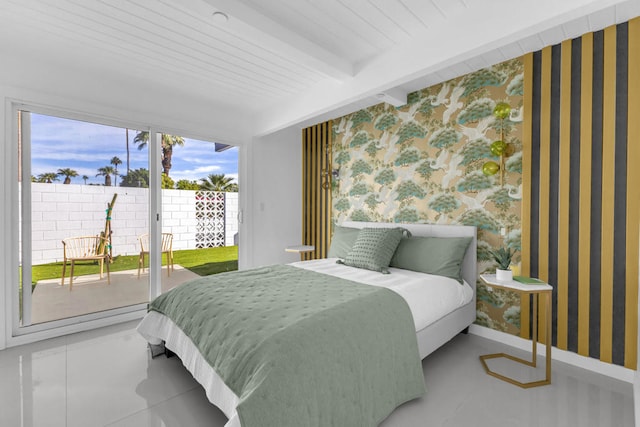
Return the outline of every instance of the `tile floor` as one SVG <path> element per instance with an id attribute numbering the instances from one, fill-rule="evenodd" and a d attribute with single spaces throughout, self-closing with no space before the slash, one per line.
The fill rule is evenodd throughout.
<path id="1" fill-rule="evenodd" d="M 150 359 L 145 342 L 135 331 L 136 321 L 0 351 L 0 426 L 79 426 L 154 426 L 222 427 L 226 422 L 225 416 L 207 401 L 202 389 L 182 366 L 179 359 L 161 357 Z M 553 383 L 549 386 L 524 390 L 484 374 L 478 355 L 509 349 L 499 343 L 471 335 L 460 335 L 422 362 L 428 391 L 426 396 L 401 406 L 382 423 L 380 427 L 457 426 L 517 426 L 538 427 L 567 426 L 630 427 L 634 425 L 632 386 L 600 375 L 557 362 L 553 363 Z M 501 361 L 492 361 L 492 369 L 516 375 L 521 369 Z"/>

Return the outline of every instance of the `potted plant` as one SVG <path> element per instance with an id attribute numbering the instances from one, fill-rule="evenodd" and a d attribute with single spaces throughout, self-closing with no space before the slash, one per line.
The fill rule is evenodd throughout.
<path id="1" fill-rule="evenodd" d="M 513 279 L 513 274 L 509 267 L 510 267 L 512 257 L 515 253 L 515 250 L 512 251 L 509 247 L 502 247 L 494 251 L 491 251 L 491 253 L 498 265 L 498 267 L 496 270 L 496 279 L 500 281 L 509 281 Z"/>

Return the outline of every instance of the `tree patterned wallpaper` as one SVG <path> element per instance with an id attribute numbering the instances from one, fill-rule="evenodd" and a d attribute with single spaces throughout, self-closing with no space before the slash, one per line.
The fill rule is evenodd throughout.
<path id="1" fill-rule="evenodd" d="M 339 178 L 332 180 L 333 221 L 340 224 L 343 220 L 410 223 L 464 224 L 478 226 L 478 273 L 493 272 L 496 267 L 488 251 L 504 244 L 518 250 L 513 261 L 519 264 L 521 225 L 522 167 L 521 125 L 524 65 L 520 59 L 515 59 L 409 94 L 407 105 L 397 108 L 384 103 L 333 120 L 333 166 Z M 478 283 L 476 323 L 498 330 L 515 334 L 519 333 L 520 321 L 519 295 L 485 287 Z M 500 173 L 490 176 L 483 175 L 482 166 L 488 160 L 499 161 L 490 151 L 490 143 L 501 138 L 502 131 L 506 142 L 512 144 L 515 152 L 506 159 L 505 182 L 500 186 Z M 492 115 L 493 109 L 498 102 L 506 102 L 513 108 L 510 117 L 503 122 Z"/>

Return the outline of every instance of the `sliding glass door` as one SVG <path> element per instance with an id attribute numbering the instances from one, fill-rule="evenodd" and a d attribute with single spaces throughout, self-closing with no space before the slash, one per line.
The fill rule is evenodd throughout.
<path id="1" fill-rule="evenodd" d="M 13 332 L 16 336 L 143 310 L 150 299 L 190 279 L 236 269 L 238 265 L 238 151 L 236 147 L 157 132 L 127 124 L 116 123 L 19 105 L 15 110 L 17 149 L 18 236 L 15 251 L 19 266 L 18 284 L 11 284 L 14 297 Z"/>
<path id="2" fill-rule="evenodd" d="M 17 288 L 18 317 L 15 332 L 42 329 L 132 310 L 149 301 L 149 276 L 138 275 L 140 237 L 149 233 L 149 154 L 137 149 L 142 131 L 119 126 L 31 111 L 21 107 L 15 112 L 18 123 L 18 144 L 20 212 L 19 243 L 20 279 Z"/>
<path id="3" fill-rule="evenodd" d="M 162 263 L 161 281 L 163 292 L 189 280 L 204 276 L 237 269 L 238 249 L 238 192 L 237 175 L 238 151 L 236 147 L 184 137 L 163 134 L 161 146 L 162 174 L 163 180 L 161 193 L 162 207 L 161 241 Z"/>

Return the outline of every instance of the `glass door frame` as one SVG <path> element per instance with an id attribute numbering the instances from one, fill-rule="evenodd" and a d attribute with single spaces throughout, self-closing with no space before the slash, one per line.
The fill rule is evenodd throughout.
<path id="1" fill-rule="evenodd" d="M 22 129 L 18 129 L 18 110 L 22 111 L 111 126 L 148 131 L 150 136 L 149 141 L 155 141 L 155 144 L 149 143 L 149 215 L 148 219 L 150 240 L 149 269 L 149 301 L 161 293 L 160 279 L 161 259 L 160 247 L 161 217 L 161 160 L 160 133 L 150 126 L 86 114 L 72 113 L 61 108 L 57 109 L 25 103 L 13 102 L 10 108 L 11 141 L 9 143 L 11 156 L 5 160 L 5 182 L 11 202 L 11 232 L 6 256 L 7 266 L 5 286 L 7 328 L 11 332 L 6 338 L 6 346 L 12 346 L 140 318 L 146 313 L 147 304 L 143 303 L 34 325 L 30 324 L 31 292 L 23 293 L 23 316 L 27 321 L 24 326 L 20 325 L 19 291 L 18 290 L 20 261 L 19 253 L 20 233 L 22 233 L 22 265 L 28 265 L 29 269 L 23 269 L 23 283 L 31 283 L 31 161 L 30 114 L 24 114 L 22 118 Z M 17 178 L 19 173 L 18 158 L 19 154 L 18 139 L 20 130 L 22 135 L 20 183 Z M 10 287 L 10 293 L 6 292 L 6 287 Z M 22 223 L 22 231 L 18 224 Z"/>

